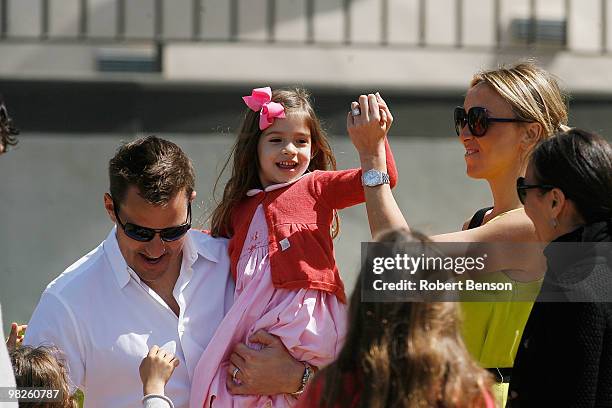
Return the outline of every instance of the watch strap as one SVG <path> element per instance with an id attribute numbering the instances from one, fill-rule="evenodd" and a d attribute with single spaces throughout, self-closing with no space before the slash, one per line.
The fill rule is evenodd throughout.
<path id="1" fill-rule="evenodd" d="M 374 169 L 370 169 L 362 174 L 362 186 L 373 187 L 385 184 L 390 184 L 390 178 L 388 174 L 379 170 Z M 374 174 L 377 176 L 378 180 L 374 183 L 367 182 L 367 179 L 370 174 Z"/>
<path id="2" fill-rule="evenodd" d="M 306 362 L 301 362 L 304 366 L 304 371 L 299 389 L 297 391 L 290 394 L 291 395 L 296 398 L 300 396 L 305 390 L 307 384 L 314 374 L 314 371 L 311 365 Z"/>

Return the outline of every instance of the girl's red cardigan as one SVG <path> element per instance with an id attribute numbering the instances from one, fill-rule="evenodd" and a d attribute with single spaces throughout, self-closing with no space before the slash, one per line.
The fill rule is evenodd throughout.
<path id="1" fill-rule="evenodd" d="M 232 210 L 231 225 L 233 232 L 229 246 L 232 276 L 236 279 L 238 262 L 252 218 L 258 205 L 262 203 L 269 232 L 269 255 L 273 285 L 278 288 L 297 289 L 313 289 L 322 290 L 335 294 L 342 302 L 347 303 L 343 284 L 336 265 L 330 229 L 333 221 L 333 212 L 365 201 L 364 192 L 361 180 L 361 168 L 336 171 L 315 171 L 304 176 L 292 184 L 269 192 L 261 192 L 242 201 Z M 392 188 L 397 184 L 398 175 L 391 149 L 385 139 L 387 170 Z"/>

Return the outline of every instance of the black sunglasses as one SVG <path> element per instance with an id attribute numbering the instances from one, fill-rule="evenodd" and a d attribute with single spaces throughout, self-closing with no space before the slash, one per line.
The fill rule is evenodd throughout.
<path id="1" fill-rule="evenodd" d="M 113 202 L 115 216 L 118 223 L 128 237 L 140 242 L 148 242 L 152 240 L 157 232 L 162 240 L 166 242 L 176 241 L 185 235 L 191 227 L 191 203 L 188 204 L 188 208 L 187 221 L 183 224 L 177 226 L 160 229 L 155 229 L 136 225 L 128 222 L 124 224 L 120 219 L 118 213 L 118 204 Z"/>
<path id="2" fill-rule="evenodd" d="M 456 107 L 454 110 L 454 117 L 455 129 L 458 136 L 460 135 L 461 131 L 467 124 L 471 134 L 476 137 L 480 137 L 485 135 L 488 129 L 490 122 L 500 122 L 504 123 L 519 122 L 528 123 L 532 121 L 518 118 L 499 118 L 489 117 L 486 108 L 480 107 L 471 107 L 467 113 L 463 107 Z"/>
<path id="3" fill-rule="evenodd" d="M 535 184 L 531 185 L 529 184 L 525 184 L 525 178 L 520 176 L 517 180 L 516 185 L 517 193 L 520 201 L 524 206 L 527 192 L 528 189 L 538 188 L 547 191 L 549 191 L 556 187 L 545 184 Z"/>

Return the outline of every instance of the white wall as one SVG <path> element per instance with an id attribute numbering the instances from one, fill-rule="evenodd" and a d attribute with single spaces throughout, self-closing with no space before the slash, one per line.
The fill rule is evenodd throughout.
<path id="1" fill-rule="evenodd" d="M 238 16 L 237 43 L 230 43 L 230 2 L 226 0 L 201 0 L 201 9 L 197 11 L 200 24 L 199 42 L 192 42 L 193 0 L 165 0 L 163 4 L 164 18 L 163 31 L 165 38 L 171 39 L 165 48 L 163 75 L 146 76 L 147 80 L 226 82 L 297 82 L 349 87 L 379 86 L 453 88 L 462 88 L 475 70 L 526 57 L 536 57 L 541 64 L 562 78 L 569 91 L 612 92 L 609 73 L 612 68 L 612 53 L 601 55 L 601 0 L 571 0 L 570 6 L 568 51 L 557 48 L 495 48 L 494 2 L 481 0 L 427 0 L 425 18 L 425 48 L 419 48 L 419 0 L 386 0 L 389 7 L 387 31 L 389 47 L 380 47 L 383 0 L 353 0 L 350 11 L 351 25 L 348 40 L 353 45 L 345 46 L 345 13 L 342 0 L 314 0 L 314 45 L 307 45 L 306 0 L 275 0 L 275 44 L 268 43 L 267 0 L 237 0 Z M 89 33 L 98 38 L 108 38 L 108 43 L 78 43 L 68 44 L 46 43 L 0 42 L 0 73 L 3 77 L 84 78 L 91 77 L 126 78 L 120 74 L 101 74 L 96 71 L 96 57 L 103 48 L 120 47 L 133 52 L 154 54 L 155 50 L 150 43 L 115 43 L 117 0 L 90 0 L 87 18 Z M 8 0 L 9 17 L 8 37 L 35 37 L 40 34 L 41 4 L 40 0 Z M 50 0 L 50 37 L 77 38 L 80 12 L 78 0 Z M 153 38 L 155 0 L 128 0 L 126 4 L 126 39 Z M 513 18 L 528 18 L 530 0 L 501 0 L 502 43 L 517 45 L 508 32 Z M 537 0 L 536 16 L 542 19 L 564 20 L 565 0 Z M 463 48 L 455 49 L 457 24 L 455 12 L 459 3 L 463 4 Z M 607 18 L 612 26 L 612 4 L 609 4 Z M 612 52 L 612 27 L 607 36 Z"/>

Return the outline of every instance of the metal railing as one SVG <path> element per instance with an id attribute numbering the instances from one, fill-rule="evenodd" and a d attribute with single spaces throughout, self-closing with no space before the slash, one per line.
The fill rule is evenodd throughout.
<path id="1" fill-rule="evenodd" d="M 20 24 L 9 19 L 11 7 L 20 0 L 0 0 L 0 42 L 16 41 L 33 42 L 99 42 L 104 43 L 149 42 L 161 44 L 169 42 L 183 41 L 204 42 L 208 41 L 225 42 L 241 42 L 246 40 L 240 36 L 241 25 L 239 9 L 241 0 L 228 0 L 227 35 L 213 38 L 203 36 L 204 28 L 201 16 L 205 0 L 191 0 L 191 19 L 185 22 L 189 24 L 189 34 L 185 36 L 171 36 L 166 33 L 167 8 L 165 4 L 174 0 L 153 0 L 152 35 L 128 35 L 127 0 L 114 0 L 115 13 L 113 34 L 107 35 L 94 34 L 91 30 L 92 9 L 90 0 L 77 0 L 78 13 L 77 31 L 75 35 L 60 35 L 51 33 L 51 5 L 54 0 L 40 0 L 40 19 L 38 35 L 18 35 L 11 32 L 12 24 Z M 556 21 L 538 20 L 538 0 L 528 0 L 528 14 L 512 23 L 513 41 L 504 41 L 505 25 L 502 16 L 502 0 L 490 0 L 492 4 L 493 41 L 489 47 L 498 48 L 511 47 L 536 47 L 551 34 L 558 49 L 568 49 L 567 36 L 572 6 L 580 6 L 580 0 L 558 0 L 563 10 L 562 17 Z M 298 17 L 305 21 L 304 41 L 297 41 L 298 45 L 334 44 L 358 46 L 362 44 L 353 40 L 354 25 L 351 10 L 357 2 L 366 0 L 341 0 L 339 4 L 342 17 L 342 39 L 330 41 L 317 40 L 315 18 L 318 12 L 316 0 L 304 0 L 304 13 Z M 428 9 L 428 0 L 416 0 L 416 14 L 417 33 L 416 41 L 400 42 L 404 46 L 425 47 L 437 45 L 429 41 L 427 33 L 428 13 L 433 11 Z M 273 43 L 296 42 L 278 38 L 277 33 L 278 22 L 277 7 L 282 0 L 265 0 L 265 38 L 249 41 Z M 380 29 L 377 40 L 367 45 L 389 46 L 398 45 L 390 40 L 389 30 L 392 5 L 389 0 L 369 0 L 376 3 L 380 13 Z M 454 41 L 447 45 L 458 48 L 473 46 L 465 42 L 465 25 L 466 5 L 464 0 L 448 0 L 454 3 L 454 17 Z M 599 36 L 598 52 L 608 54 L 608 0 L 599 0 Z"/>

